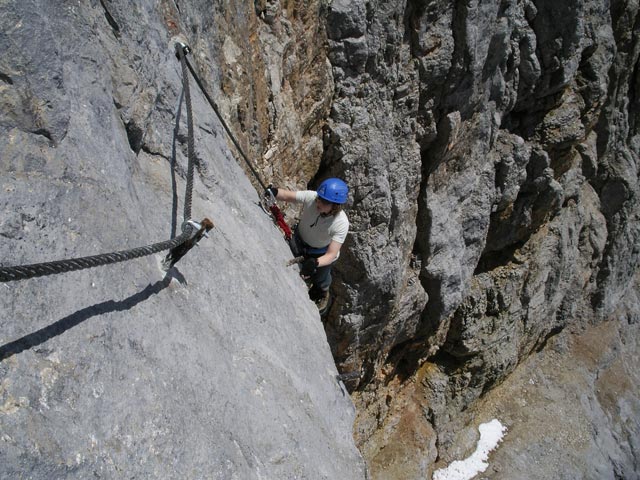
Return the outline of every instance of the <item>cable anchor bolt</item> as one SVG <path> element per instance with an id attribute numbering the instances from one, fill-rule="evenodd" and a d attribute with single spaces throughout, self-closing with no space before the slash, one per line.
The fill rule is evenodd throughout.
<path id="1" fill-rule="evenodd" d="M 182 52 L 185 57 L 189 54 L 190 54 L 192 50 L 191 49 L 188 45 L 182 42 L 176 42 L 175 47 L 175 54 L 179 61 L 180 59 L 179 51 L 183 51 Z"/>
<path id="2" fill-rule="evenodd" d="M 198 244 L 203 237 L 209 237 L 208 233 L 214 226 L 213 222 L 209 219 L 205 217 L 200 223 L 190 220 L 183 223 L 182 228 L 183 232 L 189 232 L 189 238 L 179 245 L 170 250 L 162 262 L 163 269 L 167 271 L 171 268 L 194 246 Z"/>

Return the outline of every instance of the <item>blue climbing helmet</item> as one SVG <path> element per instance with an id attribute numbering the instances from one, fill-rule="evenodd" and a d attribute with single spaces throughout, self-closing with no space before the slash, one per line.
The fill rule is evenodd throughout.
<path id="1" fill-rule="evenodd" d="M 317 193 L 320 198 L 329 202 L 340 204 L 346 203 L 348 198 L 349 188 L 347 184 L 343 180 L 336 178 L 329 178 L 322 182 L 317 190 Z"/>

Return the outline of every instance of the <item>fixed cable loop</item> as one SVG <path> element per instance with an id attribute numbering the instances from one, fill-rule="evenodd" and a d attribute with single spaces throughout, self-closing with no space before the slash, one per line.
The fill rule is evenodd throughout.
<path id="1" fill-rule="evenodd" d="M 193 238 L 200 229 L 201 225 L 197 222 L 196 222 L 191 219 L 183 222 L 181 226 L 181 229 L 184 235 L 186 235 L 189 239 Z"/>
<path id="2" fill-rule="evenodd" d="M 191 48 L 186 44 L 182 42 L 176 42 L 175 47 L 175 54 L 179 61 L 180 59 L 181 61 L 180 55 L 180 51 L 185 56 L 191 53 Z"/>
<path id="3" fill-rule="evenodd" d="M 184 214 L 185 221 L 182 226 L 182 234 L 176 237 L 166 241 L 127 250 L 85 257 L 33 264 L 4 267 L 0 265 L 0 283 L 21 280 L 79 270 L 126 261 L 160 252 L 169 249 L 170 266 L 174 265 L 192 246 L 196 245 L 203 236 L 208 237 L 207 233 L 214 227 L 213 222 L 205 217 L 200 223 L 190 220 L 194 172 L 195 156 L 192 113 L 188 79 L 188 71 L 190 67 L 185 56 L 192 51 L 185 43 L 177 42 L 175 46 L 175 52 L 182 65 L 182 77 L 187 109 L 188 144 L 188 159 L 187 184 L 185 189 Z"/>

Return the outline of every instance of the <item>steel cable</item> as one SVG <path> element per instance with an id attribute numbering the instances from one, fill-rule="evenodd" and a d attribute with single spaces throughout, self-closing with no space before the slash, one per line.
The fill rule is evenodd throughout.
<path id="1" fill-rule="evenodd" d="M 126 261 L 160 252 L 165 250 L 172 249 L 182 244 L 190 238 L 192 230 L 191 227 L 173 239 L 150 245 L 127 250 L 92 256 L 49 262 L 18 266 L 6 267 L 0 267 L 0 282 L 5 282 L 28 279 L 36 277 L 51 275 L 101 266 Z"/>
<path id="2" fill-rule="evenodd" d="M 185 222 L 191 218 L 192 196 L 195 159 L 195 146 L 193 128 L 192 106 L 190 92 L 186 56 L 183 48 L 179 44 L 176 48 L 181 65 L 182 70 L 183 88 L 187 113 L 187 139 L 188 159 L 187 180 L 184 205 L 184 220 Z"/>
<path id="3" fill-rule="evenodd" d="M 251 172 L 262 188 L 263 190 L 267 188 L 265 184 L 260 177 L 258 173 L 245 153 L 224 119 L 215 103 L 208 93 L 198 75 L 189 61 L 185 58 L 185 62 L 198 86 L 215 113 L 232 142 L 244 160 Z"/>
<path id="4" fill-rule="evenodd" d="M 180 57 L 187 66 L 202 93 L 215 113 L 226 132 L 239 153 L 256 180 L 264 191 L 267 187 L 254 167 L 237 140 L 226 122 L 222 116 L 216 104 L 211 97 L 204 86 L 199 76 L 189 61 L 187 57 Z M 284 218 L 283 214 L 279 208 L 275 203 L 275 197 L 265 205 L 265 198 L 260 195 L 260 202 L 263 209 L 268 214 L 270 213 L 273 220 L 282 231 L 287 241 L 291 239 L 292 233 L 290 228 Z"/>
<path id="5" fill-rule="evenodd" d="M 192 110 L 188 79 L 187 63 L 182 46 L 176 46 L 177 54 L 181 63 L 183 88 L 187 110 L 188 148 L 188 164 L 184 206 L 184 222 L 182 226 L 182 234 L 176 237 L 166 241 L 132 249 L 98 255 L 27 265 L 0 267 L 0 283 L 21 280 L 102 266 L 126 261 L 160 252 L 166 250 L 173 250 L 192 238 L 195 228 L 187 221 L 191 218 L 192 197 L 195 156 Z"/>

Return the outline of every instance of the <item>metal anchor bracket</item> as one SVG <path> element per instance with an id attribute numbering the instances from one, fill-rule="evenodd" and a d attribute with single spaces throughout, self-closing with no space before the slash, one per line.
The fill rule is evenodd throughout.
<path id="1" fill-rule="evenodd" d="M 214 226 L 213 222 L 208 218 L 204 218 L 200 223 L 190 220 L 184 222 L 182 227 L 183 231 L 190 229 L 190 236 L 186 241 L 169 251 L 162 263 L 163 269 L 166 271 L 173 267 L 193 246 L 197 245 L 203 237 L 209 237 L 208 233 Z"/>

